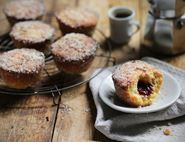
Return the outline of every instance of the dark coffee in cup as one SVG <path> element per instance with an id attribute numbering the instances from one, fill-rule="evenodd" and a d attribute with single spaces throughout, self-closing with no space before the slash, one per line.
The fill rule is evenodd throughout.
<path id="1" fill-rule="evenodd" d="M 131 14 L 130 13 L 126 13 L 125 11 L 125 13 L 123 12 L 121 13 L 116 13 L 115 16 L 117 18 L 125 18 L 130 16 Z"/>

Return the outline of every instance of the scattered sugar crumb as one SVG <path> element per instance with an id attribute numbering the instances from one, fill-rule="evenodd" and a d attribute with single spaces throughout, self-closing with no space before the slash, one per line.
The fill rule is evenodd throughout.
<path id="1" fill-rule="evenodd" d="M 170 135 L 172 135 L 172 131 L 170 129 L 166 128 L 163 130 L 163 134 L 167 136 Z"/>
<path id="2" fill-rule="evenodd" d="M 86 112 L 90 112 L 90 108 L 85 108 L 84 111 Z"/>
<path id="3" fill-rule="evenodd" d="M 60 108 L 62 112 L 66 112 L 67 113 L 71 111 L 73 111 L 71 110 L 73 109 L 68 106 L 64 104 L 62 104 Z"/>

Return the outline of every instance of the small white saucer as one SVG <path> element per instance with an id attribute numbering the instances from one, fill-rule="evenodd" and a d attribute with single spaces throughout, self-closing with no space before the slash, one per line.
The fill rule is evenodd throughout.
<path id="1" fill-rule="evenodd" d="M 181 88 L 177 81 L 168 73 L 163 71 L 164 79 L 164 81 L 162 87 L 158 96 L 153 104 L 149 106 L 137 108 L 135 108 L 125 105 L 115 96 L 115 89 L 112 78 L 112 75 L 108 76 L 102 83 L 99 90 L 99 95 L 103 102 L 113 109 L 123 112 L 130 113 L 147 113 L 159 111 L 166 108 L 174 103 L 179 97 L 181 93 Z"/>

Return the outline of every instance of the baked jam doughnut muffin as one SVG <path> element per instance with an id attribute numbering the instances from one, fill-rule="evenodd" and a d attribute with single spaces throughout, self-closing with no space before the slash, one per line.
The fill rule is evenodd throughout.
<path id="1" fill-rule="evenodd" d="M 58 68 L 63 71 L 69 73 L 79 73 L 83 72 L 87 70 L 91 64 L 94 58 L 96 51 L 97 47 L 99 46 L 97 42 L 93 39 L 83 34 L 75 33 L 70 33 L 72 34 L 67 34 L 51 45 L 51 51 L 54 57 L 54 59 Z"/>
<path id="2" fill-rule="evenodd" d="M 159 92 L 162 85 L 163 80 L 163 76 L 161 72 L 159 70 L 152 66 L 142 61 L 137 60 L 135 61 L 130 61 L 124 64 L 117 67 L 112 76 L 116 91 L 116 95 L 124 102 L 132 106 L 136 107 L 143 106 L 147 106 L 152 104 Z"/>
<path id="3" fill-rule="evenodd" d="M 22 21 L 31 20 L 36 20 L 41 19 L 45 12 L 45 8 L 43 3 L 41 1 L 37 0 L 14 0 L 9 2 L 5 5 L 3 10 L 7 18 L 11 25 L 13 25 L 18 22 Z"/>
<path id="4" fill-rule="evenodd" d="M 29 49 L 24 48 L 20 49 L 15 49 L 4 53 L 0 55 L 0 74 L 2 79 L 10 88 L 23 89 L 24 89 L 33 85 L 39 80 L 41 72 L 45 65 L 45 58 L 43 53 L 38 51 L 34 49 Z"/>
<path id="5" fill-rule="evenodd" d="M 83 9 L 76 9 L 78 8 L 71 9 L 67 8 L 69 9 L 66 9 L 57 14 L 56 13 L 56 18 L 59 24 L 61 30 L 63 34 L 70 33 L 83 33 L 89 35 L 91 35 L 93 32 L 97 24 L 98 19 L 96 15 L 91 11 Z"/>
<path id="6" fill-rule="evenodd" d="M 11 37 L 14 42 L 15 46 L 18 48 L 33 48 L 44 52 L 47 48 L 50 43 L 55 31 L 54 28 L 47 24 L 43 22 L 39 21 L 23 21 L 25 22 L 20 22 L 14 25 L 10 34 Z"/>

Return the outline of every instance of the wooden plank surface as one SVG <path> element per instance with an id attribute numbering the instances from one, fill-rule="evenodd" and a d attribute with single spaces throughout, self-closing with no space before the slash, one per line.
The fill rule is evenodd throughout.
<path id="1" fill-rule="evenodd" d="M 93 124 L 94 126 L 94 121 L 92 118 L 91 110 L 90 106 L 93 105 L 89 103 L 93 101 L 91 95 L 88 99 L 88 97 L 86 93 L 86 86 L 80 86 L 80 87 L 64 92 L 61 98 L 61 102 L 58 113 L 57 120 L 55 127 L 54 135 L 53 140 L 55 142 L 75 141 L 90 140 L 93 138 L 93 133 L 94 129 Z M 108 29 L 106 23 L 108 23 L 107 19 L 106 19 L 102 17 L 106 14 L 104 9 L 108 8 L 107 7 L 107 1 L 103 0 L 99 2 L 98 1 L 87 1 L 82 0 L 84 1 L 78 1 L 78 3 L 76 3 L 76 6 L 85 7 L 93 10 L 99 13 L 99 18 L 100 18 L 98 26 L 98 28 L 102 30 L 103 29 L 103 32 L 107 32 L 102 28 L 104 26 L 105 30 Z M 62 1 L 58 0 L 58 6 L 63 4 L 66 1 Z M 95 6 L 100 4 L 100 7 Z M 59 8 L 55 8 L 59 10 L 61 9 Z M 100 23 L 104 23 L 103 25 Z M 96 5 L 94 5 L 95 3 L 96 2 Z"/>
<path id="2" fill-rule="evenodd" d="M 57 112 L 57 106 L 53 106 L 53 103 L 51 95 L 46 95 L 24 96 L 10 96 L 1 94 L 0 97 L 0 142 L 47 142 L 51 141 L 52 138 L 54 125 Z M 9 24 L 8 24 L 2 11 L 3 6 L 5 2 L 8 2 L 5 0 L 1 0 L 0 3 L 0 19 L 2 19 L 0 23 L 0 35 L 4 34 L 5 33 L 10 30 Z M 53 6 L 53 5 L 50 0 L 46 0 L 45 3 L 46 3 L 47 11 L 51 11 Z"/>
<path id="3" fill-rule="evenodd" d="M 12 96 L 0 95 L 0 141 L 20 142 L 24 141 L 29 142 L 47 142 L 51 141 L 55 142 L 78 141 L 111 141 L 94 128 L 94 123 L 96 115 L 96 111 L 90 90 L 89 91 L 88 85 L 83 85 L 76 88 L 65 91 L 61 97 L 60 105 L 54 106 L 50 95 L 20 96 Z M 135 19 L 139 21 L 141 25 L 141 30 L 133 36 L 128 44 L 124 45 L 113 45 L 112 56 L 116 58 L 118 64 L 130 59 L 136 59 L 140 57 L 139 50 L 144 31 L 145 22 L 148 6 L 147 2 L 142 0 L 69 0 L 45 0 L 46 7 L 48 12 L 56 12 L 66 7 L 71 6 L 69 7 L 76 6 L 85 7 L 96 11 L 99 15 L 99 22 L 97 28 L 104 32 L 108 38 L 110 34 L 109 27 L 109 21 L 107 16 L 107 12 L 110 7 L 118 5 L 130 7 L 135 10 L 136 14 Z M 178 55 L 180 56 L 164 58 L 164 60 L 178 67 L 185 69 L 185 55 Z M 0 20 L 0 30 L 0 35 L 7 32 L 10 28 L 6 20 Z M 54 17 L 47 21 L 57 28 L 58 26 Z M 0 10 L 2 10 L 3 5 L 7 0 L 0 0 Z M 5 19 L 5 17 L 1 11 L 0 14 L 0 19 Z M 102 39 L 99 39 L 99 42 L 106 42 Z M 58 34 L 60 34 L 58 29 Z"/>
<path id="4" fill-rule="evenodd" d="M 77 89 L 70 90 L 64 93 L 61 98 L 61 104 L 59 110 L 55 127 L 54 135 L 53 140 L 55 142 L 78 141 L 84 140 L 111 141 L 98 132 L 94 127 L 94 123 L 96 114 L 94 105 L 92 97 L 89 93 L 91 92 L 83 86 L 82 86 Z M 105 33 L 108 38 L 110 34 L 109 29 L 109 21 L 107 16 L 107 12 L 110 7 L 118 5 L 127 6 L 131 8 L 136 10 L 136 20 L 139 20 L 140 13 L 139 12 L 139 2 L 136 0 L 127 1 L 125 0 L 100 0 L 102 1 L 94 0 L 90 1 L 84 0 L 79 0 L 78 6 L 87 8 L 96 11 L 99 15 L 99 22 L 97 28 L 100 29 Z M 117 60 L 115 60 L 119 63 L 129 59 L 139 57 L 137 52 L 140 44 L 140 31 L 136 35 L 134 35 L 128 45 L 118 46 L 114 46 L 112 54 Z M 62 108 L 67 108 L 65 109 Z"/>

